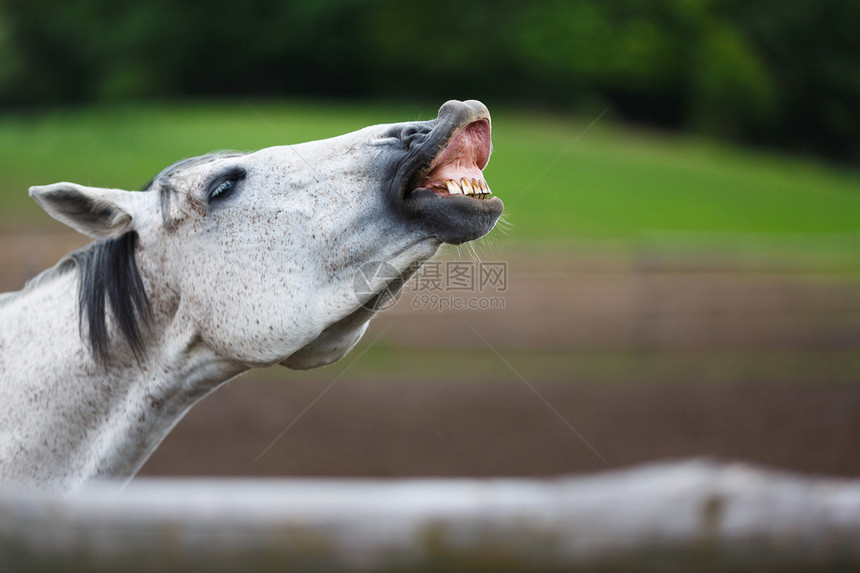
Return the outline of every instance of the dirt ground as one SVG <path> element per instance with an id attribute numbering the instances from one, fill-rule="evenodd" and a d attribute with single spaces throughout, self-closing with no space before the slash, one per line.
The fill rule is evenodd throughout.
<path id="1" fill-rule="evenodd" d="M 534 387 L 571 426 L 572 430 L 525 385 L 517 382 L 419 383 L 341 379 L 294 423 L 298 416 L 324 391 L 328 381 L 294 384 L 281 380 L 239 380 L 201 402 L 173 432 L 144 467 L 143 475 L 293 476 L 549 476 L 618 467 L 650 461 L 702 455 L 753 462 L 774 467 L 825 474 L 860 475 L 860 456 L 856 455 L 860 426 L 860 384 L 703 384 L 653 383 L 633 385 L 608 385 L 584 383 L 534 383 Z"/>
<path id="2" fill-rule="evenodd" d="M 788 257 L 704 257 L 650 252 L 634 255 L 569 249 L 484 255 L 483 261 L 505 263 L 505 286 L 424 292 L 411 287 L 399 302 L 373 322 L 364 344 L 381 335 L 393 352 L 427 352 L 431 358 L 414 372 L 402 367 L 392 370 L 355 350 L 359 365 L 303 376 L 282 369 L 265 371 L 227 384 L 190 411 L 143 468 L 142 475 L 288 476 L 552 476 L 689 456 L 713 456 L 814 473 L 860 476 L 860 359 L 860 272 L 838 265 L 800 264 Z M 59 232 L 23 233 L 0 235 L 0 292 L 20 288 L 24 280 L 85 240 Z M 426 295 L 469 301 L 496 298 L 502 308 L 439 312 Z M 615 364 L 629 354 L 669 356 L 656 368 L 619 374 Z M 509 357 L 550 352 L 565 358 L 565 368 L 514 364 Z M 434 351 L 461 349 L 462 373 L 432 359 Z M 499 359 L 495 369 L 468 369 L 471 351 Z M 573 367 L 597 352 L 610 357 L 591 370 Z"/>

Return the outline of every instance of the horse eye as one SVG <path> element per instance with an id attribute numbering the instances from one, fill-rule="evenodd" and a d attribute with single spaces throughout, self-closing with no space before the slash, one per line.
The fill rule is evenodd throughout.
<path id="1" fill-rule="evenodd" d="M 224 199 L 234 191 L 237 186 L 237 183 L 245 177 L 246 173 L 243 169 L 234 169 L 224 174 L 212 182 L 208 196 L 208 201 L 212 201 Z"/>
<path id="2" fill-rule="evenodd" d="M 234 185 L 234 181 L 228 180 L 221 183 L 214 189 L 210 195 L 210 200 L 220 198 L 228 194 L 233 189 Z"/>

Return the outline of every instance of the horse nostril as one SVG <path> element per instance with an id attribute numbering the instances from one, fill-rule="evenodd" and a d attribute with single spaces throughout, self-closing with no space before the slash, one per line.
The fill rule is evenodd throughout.
<path id="1" fill-rule="evenodd" d="M 400 139 L 407 148 L 410 148 L 414 145 L 421 145 L 430 131 L 421 127 L 421 126 L 412 125 L 404 128 L 403 129 L 400 134 Z"/>

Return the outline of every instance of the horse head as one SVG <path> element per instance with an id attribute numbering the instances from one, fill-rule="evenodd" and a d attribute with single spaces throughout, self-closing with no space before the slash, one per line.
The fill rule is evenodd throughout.
<path id="1" fill-rule="evenodd" d="M 372 126 L 327 140 L 267 148 L 251 153 L 216 153 L 181 161 L 161 171 L 142 192 L 106 189 L 63 183 L 30 188 L 31 195 L 50 215 L 101 242 L 72 257 L 80 270 L 81 328 L 97 361 L 108 363 L 113 355 L 145 354 L 151 325 L 159 323 L 190 331 L 222 360 L 249 368 L 280 363 L 299 370 L 337 361 L 359 340 L 383 298 L 400 288 L 405 280 L 444 243 L 460 244 L 490 232 L 503 210 L 503 203 L 490 192 L 482 173 L 490 157 L 490 114 L 478 101 L 448 101 L 433 120 Z M 383 263 L 394 272 L 368 274 L 368 288 L 356 293 L 355 272 L 369 262 Z"/>

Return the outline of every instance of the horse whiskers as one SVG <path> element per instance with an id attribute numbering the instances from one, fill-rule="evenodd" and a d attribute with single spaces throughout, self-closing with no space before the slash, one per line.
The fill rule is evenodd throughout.
<path id="1" fill-rule="evenodd" d="M 496 226 L 501 228 L 503 230 L 508 231 L 514 229 L 514 224 L 510 221 L 508 217 L 508 213 L 503 213 L 498 220 Z"/>
<path id="2" fill-rule="evenodd" d="M 473 256 L 473 259 L 477 261 L 481 266 L 483 266 L 483 262 L 480 257 L 475 247 L 474 243 L 469 243 L 468 245 L 471 252 Z"/>

